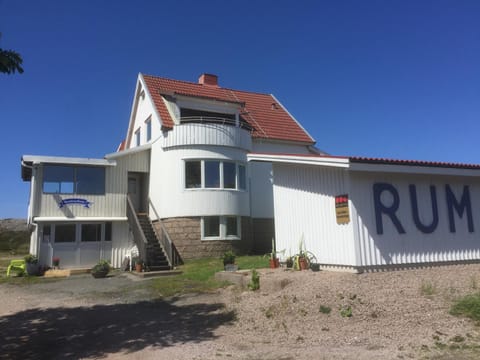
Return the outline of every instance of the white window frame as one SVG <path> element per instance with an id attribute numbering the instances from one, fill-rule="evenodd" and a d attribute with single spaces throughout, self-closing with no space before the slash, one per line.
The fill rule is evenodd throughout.
<path id="1" fill-rule="evenodd" d="M 229 215 L 224 216 L 209 216 L 201 217 L 201 241 L 220 240 L 241 240 L 241 216 Z M 219 236 L 205 236 L 205 228 L 204 221 L 206 217 L 219 217 Z M 227 236 L 226 231 L 227 233 L 227 218 L 234 217 L 237 219 L 237 235 L 231 235 Z"/>
<path id="2" fill-rule="evenodd" d="M 184 159 L 183 170 L 183 186 L 184 190 L 190 191 L 207 190 L 212 190 L 241 191 L 245 192 L 248 190 L 247 173 L 247 167 L 246 163 L 236 161 L 227 159 L 220 159 L 212 158 L 198 159 L 192 158 L 194 159 Z M 220 187 L 206 187 L 205 176 L 205 161 L 219 161 L 219 175 Z M 187 187 L 186 174 L 186 162 L 200 162 L 201 176 L 201 187 Z M 224 179 L 224 163 L 235 163 L 235 188 L 225 188 Z M 240 166 L 243 166 L 245 169 L 245 188 L 240 188 Z"/>

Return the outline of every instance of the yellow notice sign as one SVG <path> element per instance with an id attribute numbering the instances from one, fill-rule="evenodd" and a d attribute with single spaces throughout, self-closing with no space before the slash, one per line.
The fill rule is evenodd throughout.
<path id="1" fill-rule="evenodd" d="M 340 195 L 335 197 L 335 204 L 336 216 L 337 224 L 348 224 L 350 221 L 349 210 L 348 199 L 348 195 L 346 194 L 344 195 Z"/>

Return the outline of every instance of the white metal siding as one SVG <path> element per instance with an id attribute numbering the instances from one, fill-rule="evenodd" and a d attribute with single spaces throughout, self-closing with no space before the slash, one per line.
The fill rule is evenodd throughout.
<path id="1" fill-rule="evenodd" d="M 232 126 L 217 124 L 200 124 L 190 123 L 192 124 L 175 125 L 172 131 L 168 131 L 163 139 L 163 147 L 167 148 L 175 146 L 192 145 L 213 145 L 235 147 L 247 150 L 250 150 L 252 146 L 250 133 L 244 129 Z"/>
<path id="2" fill-rule="evenodd" d="M 352 223 L 341 225 L 336 224 L 335 196 L 348 193 L 348 182 L 345 170 L 324 168 L 316 166 L 308 166 L 274 163 L 275 235 L 276 233 L 277 250 L 286 250 L 286 255 L 295 254 L 298 250 L 299 243 L 303 235 L 307 249 L 315 254 L 319 262 L 323 264 L 350 265 L 355 265 L 355 255 L 352 231 Z"/>
<path id="3" fill-rule="evenodd" d="M 479 178 L 430 175 L 390 174 L 372 173 L 359 173 L 351 172 L 351 199 L 355 207 L 354 214 L 355 236 L 358 247 L 358 260 L 360 265 L 365 266 L 435 262 L 480 259 L 480 184 Z M 377 234 L 373 193 L 373 184 L 381 182 L 393 185 L 399 194 L 400 201 L 399 208 L 396 214 L 406 233 L 400 235 L 388 216 L 382 215 L 384 234 Z M 449 229 L 448 212 L 446 202 L 445 187 L 446 183 L 450 185 L 459 199 L 465 184 L 469 186 L 475 232 L 468 233 L 466 215 L 461 218 L 455 213 L 456 233 L 451 233 Z M 439 222 L 435 231 L 427 234 L 418 230 L 413 220 L 410 197 L 408 187 L 411 183 L 416 185 L 417 200 L 421 221 L 425 224 L 431 223 L 432 217 L 432 209 L 429 186 L 433 184 L 436 188 Z M 388 205 L 388 194 L 385 194 L 384 202 Z"/>
<path id="4" fill-rule="evenodd" d="M 161 218 L 190 216 L 227 215 L 250 216 L 249 199 L 249 191 L 235 190 L 209 189 L 185 189 L 184 170 L 185 159 L 212 159 L 236 161 L 247 165 L 246 156 L 246 151 L 240 149 L 217 146 L 203 146 L 172 148 L 164 151 L 158 144 L 152 144 L 152 163 L 150 175 L 150 197 Z"/>

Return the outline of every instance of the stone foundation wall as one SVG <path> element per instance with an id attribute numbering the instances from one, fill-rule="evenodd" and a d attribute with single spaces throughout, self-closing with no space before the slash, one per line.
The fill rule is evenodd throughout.
<path id="1" fill-rule="evenodd" d="M 241 240 L 201 240 L 201 222 L 200 217 L 184 217 L 180 218 L 173 218 L 163 219 L 162 221 L 172 241 L 175 245 L 183 260 L 189 259 L 211 257 L 221 257 L 225 251 L 233 250 L 237 254 L 247 254 L 252 252 L 253 245 L 252 226 L 251 218 L 247 217 L 242 217 L 241 222 Z M 154 223 L 154 226 L 161 226 L 157 223 Z"/>

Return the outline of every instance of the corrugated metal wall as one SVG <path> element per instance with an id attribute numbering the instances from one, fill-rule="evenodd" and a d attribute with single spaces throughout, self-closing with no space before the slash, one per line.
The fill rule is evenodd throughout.
<path id="1" fill-rule="evenodd" d="M 34 201 L 33 216 L 50 217 L 63 217 L 67 218 L 84 217 L 126 217 L 126 211 L 127 175 L 128 171 L 142 172 L 148 172 L 150 159 L 148 150 L 121 157 L 116 159 L 117 166 L 106 166 L 106 195 L 48 194 L 43 194 L 42 167 L 38 168 L 36 180 L 35 184 L 36 188 Z M 75 197 L 85 199 L 91 203 L 90 207 L 86 207 L 78 205 L 59 207 L 59 202 L 63 199 Z"/>
<path id="2" fill-rule="evenodd" d="M 308 166 L 274 163 L 274 187 L 275 227 L 277 250 L 286 250 L 286 256 L 298 252 L 299 242 L 303 234 L 307 249 L 315 254 L 319 262 L 323 264 L 354 265 L 355 261 L 354 241 L 352 233 L 352 223 L 344 225 L 338 225 L 336 221 L 335 202 L 335 196 L 344 194 L 349 192 L 347 175 L 344 169 L 322 168 L 315 166 Z"/>
<path id="3" fill-rule="evenodd" d="M 351 172 L 351 199 L 355 207 L 353 212 L 357 250 L 357 261 L 359 265 L 366 266 L 437 262 L 480 259 L 480 181 L 474 177 L 456 177 L 436 175 L 426 175 L 363 173 Z M 376 226 L 373 186 L 376 183 L 384 183 L 392 185 L 399 195 L 399 206 L 395 214 L 406 233 L 400 234 L 388 215 L 382 214 L 383 234 L 378 234 Z M 445 188 L 448 183 L 459 202 L 465 185 L 469 187 L 473 216 L 474 231 L 469 233 L 466 212 L 461 219 L 455 211 L 454 213 L 456 231 L 453 234 L 450 230 Z M 430 185 L 435 187 L 438 211 L 438 224 L 434 232 L 428 233 L 421 232 L 414 223 L 409 188 L 410 183 L 415 185 L 420 219 L 423 224 L 431 224 L 433 219 Z M 387 190 L 382 196 L 382 201 L 387 207 L 392 204 L 393 198 Z"/>

